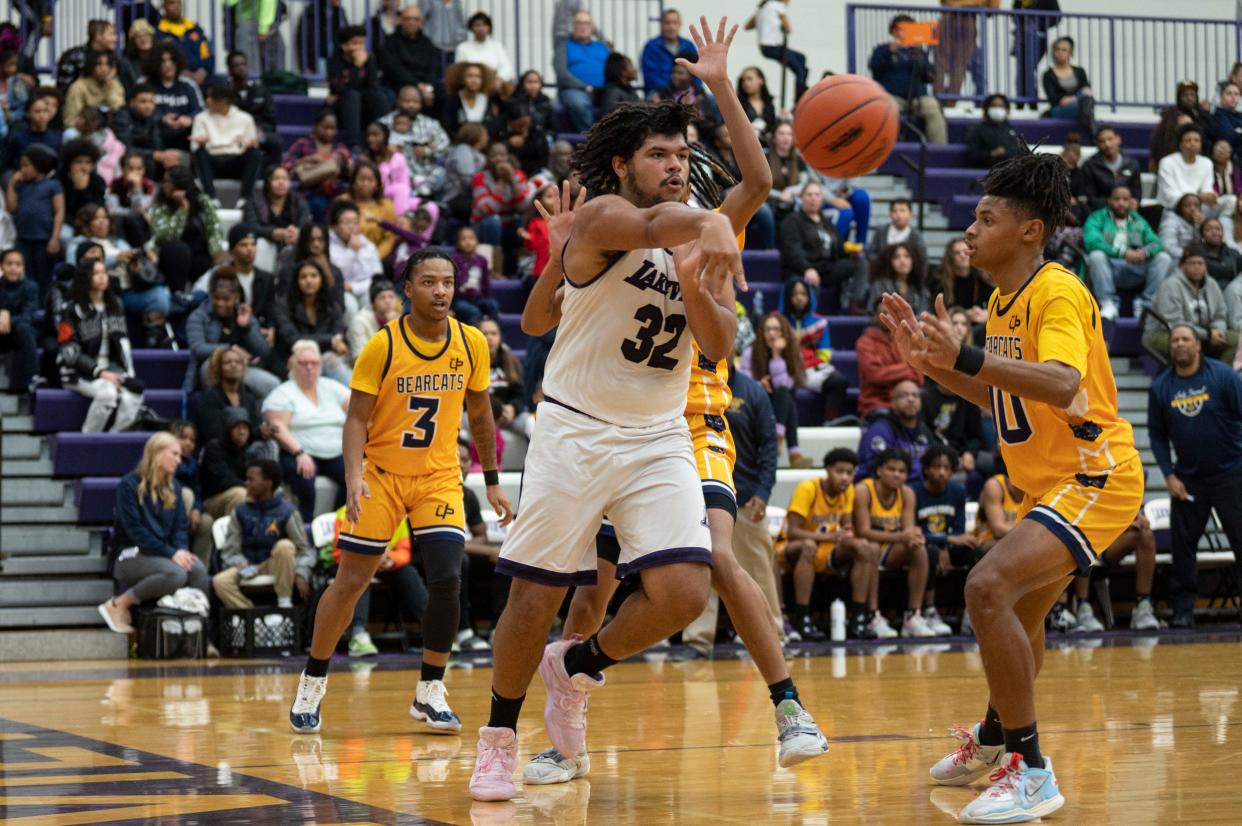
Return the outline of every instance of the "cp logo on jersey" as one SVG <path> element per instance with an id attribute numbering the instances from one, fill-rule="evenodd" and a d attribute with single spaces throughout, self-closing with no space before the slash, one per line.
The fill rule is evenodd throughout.
<path id="1" fill-rule="evenodd" d="M 1021 318 L 1016 315 L 1012 317 L 1009 323 L 1009 330 L 1012 331 L 1016 330 L 1021 324 Z"/>
<path id="2" fill-rule="evenodd" d="M 451 370 L 455 371 L 460 369 L 464 363 L 462 359 L 455 357 L 449 360 L 449 365 Z"/>
<path id="3" fill-rule="evenodd" d="M 436 507 L 435 514 L 436 518 L 443 520 L 456 512 L 449 504 L 442 504 Z"/>

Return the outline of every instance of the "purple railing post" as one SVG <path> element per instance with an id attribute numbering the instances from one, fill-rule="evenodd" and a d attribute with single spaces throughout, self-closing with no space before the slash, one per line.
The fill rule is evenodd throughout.
<path id="1" fill-rule="evenodd" d="M 514 38 L 514 65 L 515 79 L 520 78 L 524 70 L 522 60 L 521 17 L 521 0 L 513 0 Z"/>
<path id="2" fill-rule="evenodd" d="M 855 25 L 855 18 L 857 11 L 855 4 L 851 3 L 846 5 L 847 41 L 847 62 L 848 72 L 852 74 L 857 74 L 856 58 Z"/>
<path id="3" fill-rule="evenodd" d="M 984 12 L 980 14 L 982 22 L 979 50 L 979 58 L 981 69 L 979 76 L 982 82 L 982 88 L 974 89 L 974 98 L 981 103 L 984 95 L 988 94 L 989 82 L 989 25 L 992 19 L 990 14 Z"/>
<path id="4" fill-rule="evenodd" d="M 1110 79 L 1112 112 L 1117 112 L 1117 101 L 1119 97 L 1117 86 L 1118 75 L 1117 74 L 1117 59 L 1116 36 L 1115 31 L 1116 21 L 1110 17 L 1108 22 L 1109 28 Z"/>

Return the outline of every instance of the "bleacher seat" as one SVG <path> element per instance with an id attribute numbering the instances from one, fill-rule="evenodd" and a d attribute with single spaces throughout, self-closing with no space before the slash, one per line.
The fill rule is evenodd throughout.
<path id="1" fill-rule="evenodd" d="M 141 457 L 143 447 L 152 434 L 141 432 L 107 433 L 90 433 L 71 432 L 55 434 L 51 439 L 50 446 L 53 467 L 53 475 L 58 477 L 121 476 L 135 469 Z"/>
<path id="2" fill-rule="evenodd" d="M 742 251 L 741 258 L 748 283 L 752 281 L 759 282 L 780 284 L 782 280 L 779 251 L 775 249 L 763 250 L 754 250 L 748 249 Z"/>
<path id="3" fill-rule="evenodd" d="M 188 350 L 166 350 L 134 349 L 133 358 L 136 375 L 145 385 L 147 389 L 176 389 L 182 387 L 191 355 Z"/>
<path id="4" fill-rule="evenodd" d="M 524 308 L 527 291 L 522 283 L 515 279 L 507 279 L 501 280 L 497 279 L 491 282 L 492 294 L 493 299 L 497 302 L 501 314 L 512 313 L 521 314 Z"/>
<path id="5" fill-rule="evenodd" d="M 120 483 L 120 477 L 90 477 L 77 480 L 75 487 L 75 503 L 78 509 L 79 523 L 112 523 L 115 518 L 116 491 Z"/>
<path id="6" fill-rule="evenodd" d="M 35 395 L 33 415 L 33 430 L 39 433 L 49 433 L 63 431 L 80 431 L 91 401 L 85 397 L 71 390 L 39 389 Z M 160 416 L 170 419 L 183 417 L 182 394 L 180 390 L 164 389 L 147 389 L 144 394 L 144 403 Z"/>

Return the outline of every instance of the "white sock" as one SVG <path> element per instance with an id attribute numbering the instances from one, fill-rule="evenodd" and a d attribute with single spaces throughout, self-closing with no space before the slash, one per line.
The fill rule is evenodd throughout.
<path id="1" fill-rule="evenodd" d="M 293 606 L 292 597 L 278 597 L 277 604 L 278 608 L 292 608 Z"/>

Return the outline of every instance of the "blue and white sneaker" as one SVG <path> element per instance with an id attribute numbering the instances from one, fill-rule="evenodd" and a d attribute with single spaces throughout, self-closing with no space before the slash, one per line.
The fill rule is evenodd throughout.
<path id="1" fill-rule="evenodd" d="M 442 733 L 458 733 L 462 727 L 461 721 L 448 705 L 446 700 L 447 690 L 442 680 L 419 681 L 416 688 L 416 696 L 410 707 L 409 716 L 424 723 L 432 731 Z"/>
<path id="2" fill-rule="evenodd" d="M 813 718 L 796 700 L 786 699 L 781 701 L 775 712 L 778 729 L 779 752 L 778 763 L 783 768 L 788 768 L 828 752 L 829 744 Z"/>
<path id="3" fill-rule="evenodd" d="M 291 709 L 289 717 L 292 730 L 297 733 L 311 734 L 319 732 L 321 727 L 320 706 L 326 691 L 327 677 L 312 677 L 302 671 L 296 697 Z"/>
<path id="4" fill-rule="evenodd" d="M 564 783 L 586 776 L 590 771 L 590 757 L 585 751 L 577 757 L 565 756 L 550 747 L 534 757 L 523 769 L 523 779 L 525 783 L 535 785 L 551 785 Z"/>
<path id="5" fill-rule="evenodd" d="M 1059 810 L 1065 802 L 1054 774 L 1051 759 L 1044 756 L 1044 767 L 1029 768 L 1018 753 L 1007 754 L 1001 766 L 989 778 L 991 786 L 959 813 L 959 822 L 974 824 L 1003 824 L 1033 821 Z"/>

